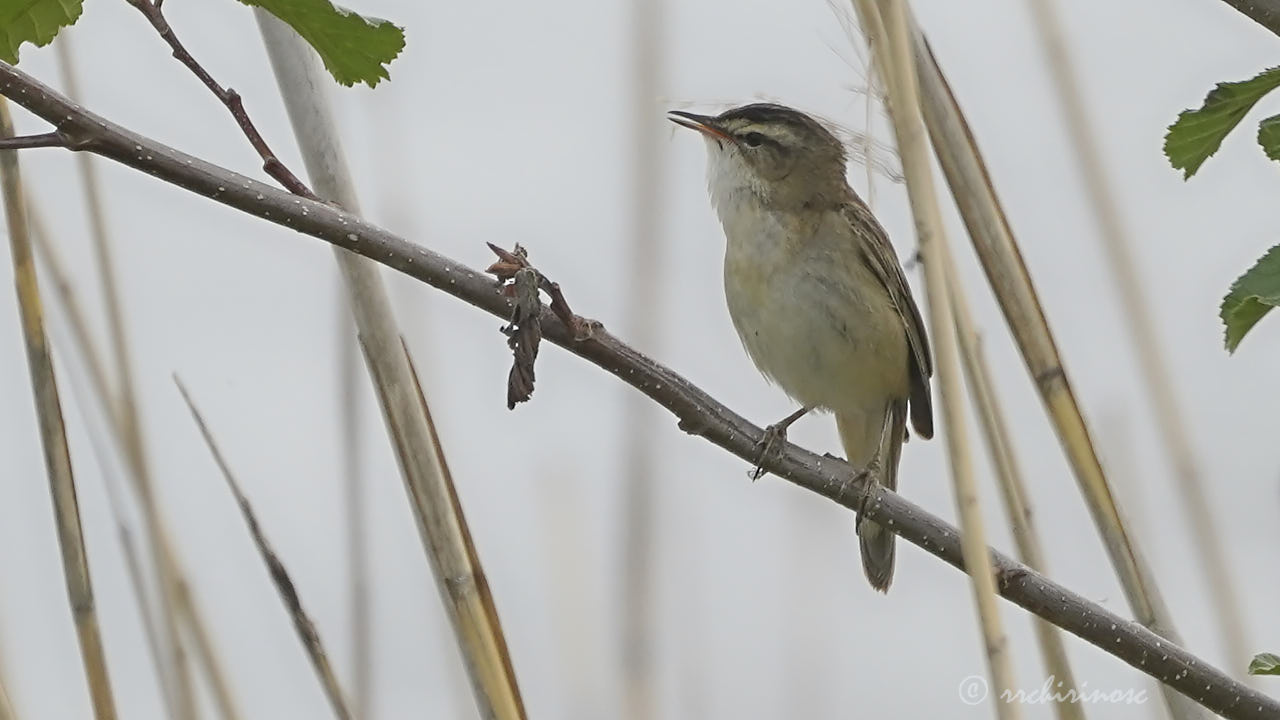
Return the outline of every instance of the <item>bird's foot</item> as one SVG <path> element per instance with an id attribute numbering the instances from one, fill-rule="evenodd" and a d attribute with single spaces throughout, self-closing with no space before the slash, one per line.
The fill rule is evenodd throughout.
<path id="1" fill-rule="evenodd" d="M 876 483 L 875 479 L 879 476 L 880 470 L 879 457 L 877 456 L 864 468 L 854 474 L 852 482 L 862 481 L 863 483 L 855 511 L 855 531 L 859 530 L 864 518 L 867 506 L 872 496 Z"/>
<path id="2" fill-rule="evenodd" d="M 754 468 L 750 473 L 750 478 L 754 481 L 759 479 L 768 473 L 763 466 L 767 461 L 776 457 L 786 442 L 788 428 L 812 409 L 803 407 L 782 420 L 766 427 L 763 438 L 757 445 L 760 449 Z"/>

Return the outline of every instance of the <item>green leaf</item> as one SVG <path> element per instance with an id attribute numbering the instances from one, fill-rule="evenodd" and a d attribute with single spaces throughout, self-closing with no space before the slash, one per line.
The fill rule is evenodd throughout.
<path id="1" fill-rule="evenodd" d="M 1254 675 L 1280 675 L 1280 656 L 1270 653 L 1262 653 L 1255 656 L 1250 663 L 1248 670 L 1249 674 Z"/>
<path id="2" fill-rule="evenodd" d="M 1280 115 L 1274 115 L 1260 121 L 1257 138 L 1265 153 L 1272 160 L 1280 161 Z"/>
<path id="3" fill-rule="evenodd" d="M 1225 344 L 1228 352 L 1234 352 L 1242 339 L 1265 314 L 1280 303 L 1280 244 L 1269 250 L 1257 263 L 1234 282 L 1221 305 L 1220 316 L 1225 326 Z"/>
<path id="4" fill-rule="evenodd" d="M 359 15 L 347 9 L 333 5 L 327 0 L 239 0 L 244 4 L 263 8 L 290 26 L 318 52 L 326 68 L 339 84 L 350 86 L 360 81 L 374 88 L 381 79 L 390 79 L 386 67 L 404 47 L 405 40 L 402 28 L 384 20 Z"/>
<path id="5" fill-rule="evenodd" d="M 1280 85 L 1280 66 L 1265 70 L 1250 80 L 1218 84 L 1207 96 L 1201 109 L 1183 111 L 1169 128 L 1165 138 L 1164 151 L 1172 166 L 1184 171 L 1184 179 L 1192 176 L 1208 158 L 1216 152 L 1227 135 L 1265 94 Z"/>
<path id="6" fill-rule="evenodd" d="M 20 44 L 29 42 L 39 46 L 47 45 L 56 35 L 61 28 L 74 24 L 82 12 L 82 0 L 0 0 L 0 59 L 12 64 L 17 64 Z"/>

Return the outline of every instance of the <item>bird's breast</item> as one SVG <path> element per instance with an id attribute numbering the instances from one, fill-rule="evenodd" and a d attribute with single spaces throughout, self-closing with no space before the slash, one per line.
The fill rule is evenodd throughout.
<path id="1" fill-rule="evenodd" d="M 795 216 L 743 203 L 735 207 L 723 203 L 718 207 L 727 238 L 724 272 L 725 294 L 731 318 L 747 352 L 760 370 L 803 405 L 837 410 L 880 406 L 890 397 L 905 397 L 907 382 L 907 349 L 904 331 L 884 289 L 863 262 L 852 239 L 827 238 L 822 222 L 808 227 Z"/>

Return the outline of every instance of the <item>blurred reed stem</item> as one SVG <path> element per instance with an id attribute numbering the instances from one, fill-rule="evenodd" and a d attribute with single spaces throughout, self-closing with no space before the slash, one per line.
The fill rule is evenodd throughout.
<path id="1" fill-rule="evenodd" d="M 10 700 L 6 689 L 6 685 L 2 677 L 0 677 L 0 720 L 17 720 L 17 715 Z"/>
<path id="2" fill-rule="evenodd" d="M 226 720 L 239 720 L 242 716 L 226 677 L 225 665 L 211 637 L 202 611 L 193 598 L 188 584 L 177 565 L 167 535 L 163 535 L 163 559 L 177 568 L 174 601 L 179 623 L 189 631 L 195 652 L 195 657 L 201 666 L 219 716 Z"/>
<path id="3" fill-rule="evenodd" d="M 371 592 L 366 504 L 368 492 L 362 481 L 363 451 L 362 433 L 363 423 L 359 389 L 361 380 L 360 353 L 348 304 L 340 285 L 337 296 L 339 301 L 336 314 L 338 329 L 340 424 L 342 434 L 348 589 L 348 618 L 351 653 L 353 711 L 357 717 L 370 718 L 372 697 L 372 643 Z"/>
<path id="4" fill-rule="evenodd" d="M 71 462 L 51 354 L 43 321 L 43 313 L 26 214 L 26 202 L 20 178 L 18 157 L 16 151 L 0 151 L 0 175 L 16 284 L 17 298 L 46 467 L 49 480 L 63 571 L 94 715 L 97 720 L 114 720 L 117 716 L 96 611 Z M 0 138 L 14 137 L 14 131 L 7 100 L 0 99 Z"/>
<path id="5" fill-rule="evenodd" d="M 185 613 L 179 606 L 179 586 L 187 583 L 183 569 L 172 546 L 172 537 L 165 524 L 156 495 L 144 438 L 114 255 L 94 159 L 89 154 L 77 153 L 77 165 L 81 180 L 107 320 L 109 344 L 116 372 L 115 393 L 108 384 L 101 385 L 102 401 L 109 410 L 117 441 L 127 462 L 142 512 L 148 548 L 160 598 L 157 618 L 164 643 L 169 671 L 164 679 L 175 707 L 177 720 L 194 720 L 198 717 L 190 667 L 180 630 L 181 616 L 193 623 L 204 623 L 203 616 L 192 607 Z M 61 35 L 56 43 L 61 77 L 67 96 L 78 102 L 81 98 L 79 79 L 69 32 Z M 232 719 L 240 717 L 229 694 L 220 662 L 211 655 L 203 659 L 212 690 L 225 718 Z M 97 366 L 105 367 L 99 354 Z"/>
<path id="6" fill-rule="evenodd" d="M 112 415 L 111 394 L 101 354 L 97 347 L 67 271 L 55 244 L 51 242 L 41 216 L 30 202 L 32 231 L 35 246 L 54 282 L 56 292 L 61 301 L 71 329 L 71 336 L 89 375 L 91 388 L 115 443 L 119 446 L 123 443 L 117 415 Z M 190 598 L 183 572 L 172 552 L 163 518 L 159 516 L 161 534 L 157 537 L 165 544 L 159 546 L 158 561 L 173 569 L 175 581 L 173 599 L 176 622 L 187 628 L 196 642 L 195 649 L 220 716 L 226 720 L 238 720 L 241 716 L 226 680 L 224 666 L 210 640 L 203 614 Z M 142 622 L 157 663 L 165 656 L 161 648 L 156 620 L 159 614 L 150 604 L 137 547 L 125 523 L 119 501 L 108 483 L 108 495 L 122 545 L 127 568 L 140 608 Z M 171 684 L 165 681 L 161 665 L 156 666 L 167 708 L 175 704 Z M 135 469 L 122 449 L 128 471 L 136 484 Z"/>
<path id="7" fill-rule="evenodd" d="M 628 720 L 650 720 L 656 714 L 656 665 L 654 645 L 658 624 L 657 609 L 660 547 L 655 527 L 661 488 L 656 468 L 658 455 L 653 407 L 636 393 L 625 393 L 622 398 L 622 451 L 618 456 L 623 487 L 621 538 L 622 683 L 624 690 L 622 717 Z M 660 51 L 662 0 L 631 0 L 631 42 L 629 102 L 631 174 L 627 259 L 623 275 L 627 279 L 623 326 L 635 344 L 650 354 L 660 350 L 662 307 L 660 278 L 665 252 L 661 231 L 662 219 L 659 117 L 654 107 L 663 65 Z"/>
<path id="8" fill-rule="evenodd" d="M 999 485 L 1004 508 L 1018 551 L 1019 559 L 1037 571 L 1046 571 L 1039 535 L 1035 526 L 1027 489 L 1014 451 L 1013 436 L 1009 431 L 990 371 L 982 350 L 981 340 L 970 312 L 955 264 L 948 266 L 948 286 L 962 364 L 970 397 L 976 410 Z M 1054 691 L 1064 693 L 1078 691 L 1060 632 L 1055 626 L 1041 618 L 1032 618 L 1045 670 L 1055 680 Z M 1054 702 L 1053 707 L 1058 720 L 1085 720 L 1084 704 L 1071 702 Z"/>
<path id="9" fill-rule="evenodd" d="M 314 623 L 304 609 L 297 588 L 279 557 L 266 538 L 248 500 L 231 471 L 207 424 L 181 380 L 175 375 L 174 380 L 196 423 L 201 434 L 236 501 L 244 520 L 272 581 L 293 622 L 296 631 L 338 720 L 352 720 L 353 716 L 334 672 Z"/>
<path id="10" fill-rule="evenodd" d="M 906 180 L 926 282 L 927 309 L 941 402 L 942 424 L 961 523 L 961 548 L 966 570 L 970 576 L 995 697 L 1017 688 L 1007 639 L 1000 618 L 990 557 L 986 540 L 966 427 L 956 335 L 951 308 L 948 269 L 952 264 L 928 155 L 927 137 L 919 114 L 919 99 L 913 57 L 910 50 L 905 6 L 896 0 L 855 0 L 855 8 L 888 94 L 890 114 Z M 1011 720 L 1021 716 L 1017 703 L 994 702 L 998 717 Z"/>
<path id="11" fill-rule="evenodd" d="M 1124 226 L 1118 191 L 1106 169 L 1104 157 L 1088 113 L 1076 66 L 1067 43 L 1054 0 L 1034 0 L 1030 3 L 1040 42 L 1066 124 L 1087 197 L 1106 252 L 1111 280 L 1121 299 L 1121 310 L 1140 363 L 1139 372 L 1152 405 L 1156 427 L 1167 455 L 1172 462 L 1178 491 L 1190 523 L 1195 553 L 1214 608 L 1220 638 L 1238 676 L 1249 679 L 1243 672 L 1246 658 L 1252 657 L 1244 626 L 1242 606 L 1230 569 L 1230 559 L 1212 515 L 1213 496 L 1205 490 L 1203 473 L 1187 423 L 1175 391 L 1175 383 L 1160 340 L 1156 322 L 1134 253 L 1130 234 Z"/>
<path id="12" fill-rule="evenodd" d="M 475 549 L 429 411 L 395 320 L 377 265 L 348 251 L 335 248 L 335 254 L 345 279 L 364 354 L 393 443 L 419 531 L 469 673 L 478 707 L 484 718 L 524 720 L 525 711 L 494 603 Z M 358 214 L 358 200 L 324 93 L 330 82 L 310 47 L 292 29 L 259 7 L 254 11 L 315 193 Z"/>
<path id="13" fill-rule="evenodd" d="M 0 720 L 18 720 L 18 715 L 13 706 L 7 691 L 7 674 L 5 671 L 5 663 L 0 662 Z"/>
<path id="14" fill-rule="evenodd" d="M 1037 294 L 967 123 L 924 37 L 912 19 L 911 38 L 922 95 L 923 114 L 936 153 L 974 247 L 1070 463 L 1137 621 L 1176 644 L 1181 644 L 1150 571 L 1125 526 L 1073 392 Z M 1204 718 L 1203 708 L 1165 684 L 1162 692 L 1175 719 Z"/>
<path id="15" fill-rule="evenodd" d="M 70 376 L 73 395 L 91 396 L 101 411 L 101 421 L 118 444 L 121 430 L 111 404 L 111 394 L 102 356 L 97 346 L 67 270 L 36 203 L 28 196 L 28 219 L 36 254 L 53 283 L 54 291 L 70 329 L 71 340 L 89 377 L 91 391 L 76 386 L 74 373 Z M 158 614 L 151 602 L 137 544 L 129 527 L 119 492 L 106 471 L 110 461 L 104 449 L 95 443 L 103 473 L 109 508 L 115 524 L 131 586 L 165 708 L 171 717 L 179 717 L 176 702 L 162 659 L 165 655 L 157 622 Z M 86 416 L 85 423 L 92 428 Z"/>

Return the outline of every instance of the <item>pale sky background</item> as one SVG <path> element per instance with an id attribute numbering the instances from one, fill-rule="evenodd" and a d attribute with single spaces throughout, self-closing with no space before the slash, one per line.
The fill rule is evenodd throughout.
<path id="1" fill-rule="evenodd" d="M 826 1 L 715 0 L 666 4 L 660 97 L 642 99 L 650 115 L 631 118 L 628 3 L 419 3 L 353 0 L 356 10 L 406 25 L 409 41 L 386 86 L 333 93 L 366 215 L 472 267 L 491 262 L 483 242 L 522 243 L 580 311 L 624 337 L 631 122 L 656 122 L 673 105 L 709 111 L 767 96 L 863 130 L 862 65 Z M 345 677 L 349 677 L 339 409 L 336 272 L 327 246 L 101 160 L 154 472 L 160 497 L 247 718 L 328 717 L 330 711 L 228 493 L 169 377 L 179 372 L 203 409 Z M 991 705 L 962 705 L 957 686 L 985 669 L 967 578 L 913 546 L 900 542 L 896 580 L 887 598 L 870 590 L 859 567 L 851 514 L 774 477 L 748 483 L 746 463 L 682 432 L 657 409 L 657 709 L 659 718 L 992 717 Z M 1244 79 L 1275 63 L 1279 40 L 1217 0 L 1059 3 L 1144 276 L 1246 614 L 1252 650 L 1279 650 L 1280 465 L 1274 424 L 1280 321 L 1266 319 L 1232 358 L 1222 349 L 1217 305 L 1231 281 L 1276 240 L 1277 169 L 1251 141 L 1253 123 L 1277 109 L 1272 97 L 1187 184 L 1160 154 L 1165 127 L 1218 81 Z M 621 401 L 632 389 L 552 346 L 541 352 L 534 400 L 510 413 L 503 402 L 509 355 L 496 320 L 436 291 L 388 274 L 504 625 L 530 717 L 592 720 L 620 714 Z M 1225 669 L 1245 666 L 1220 645 L 1168 463 L 1163 457 L 1025 3 L 917 1 L 914 5 L 982 146 L 1093 432 L 1188 648 Z M 0 659 L 21 718 L 86 718 L 90 712 L 64 589 L 15 304 L 10 291 L 0 297 Z M 646 350 L 757 423 L 773 422 L 793 409 L 751 366 L 730 325 L 720 285 L 723 236 L 705 194 L 703 142 L 675 128 L 659 137 L 662 200 L 660 342 Z M 375 718 L 466 718 L 476 716 L 371 394 L 363 389 L 375 591 Z M 257 178 L 259 162 L 230 119 L 126 2 L 91 1 L 73 34 L 88 107 L 115 122 Z M 1053 578 L 1125 617 L 1130 614 L 1058 446 L 948 200 L 947 218 L 1031 490 Z M 56 299 L 46 293 L 92 570 L 120 717 L 163 716 L 105 494 L 123 475 L 116 455 L 93 452 L 106 438 Z M 267 138 L 291 167 L 302 169 L 250 10 L 229 1 L 165 4 L 171 24 L 216 78 L 240 91 Z M 22 170 L 74 271 L 77 293 L 96 313 L 98 286 L 71 154 L 56 149 L 25 152 Z M 956 514 L 940 441 L 908 444 L 900 476 L 903 495 L 947 519 Z M 1091 690 L 1149 689 L 1145 675 L 1071 637 L 1076 676 Z M 1045 681 L 1026 612 L 1002 602 L 1020 687 L 1037 688 Z M 904 188 L 878 180 L 875 208 L 904 258 L 914 247 Z M 1012 549 L 984 455 L 977 455 L 991 543 Z M 839 448 L 829 416 L 800 421 L 790 437 L 819 453 Z M 59 88 L 52 49 L 23 48 L 22 69 Z M 1154 717 L 1158 699 L 1144 707 L 1093 705 L 1090 718 Z M 879 116 L 872 133 L 889 142 L 888 122 Z M 47 129 L 21 112 L 20 131 Z M 1024 717 L 1051 718 L 1049 707 L 1031 706 Z"/>

